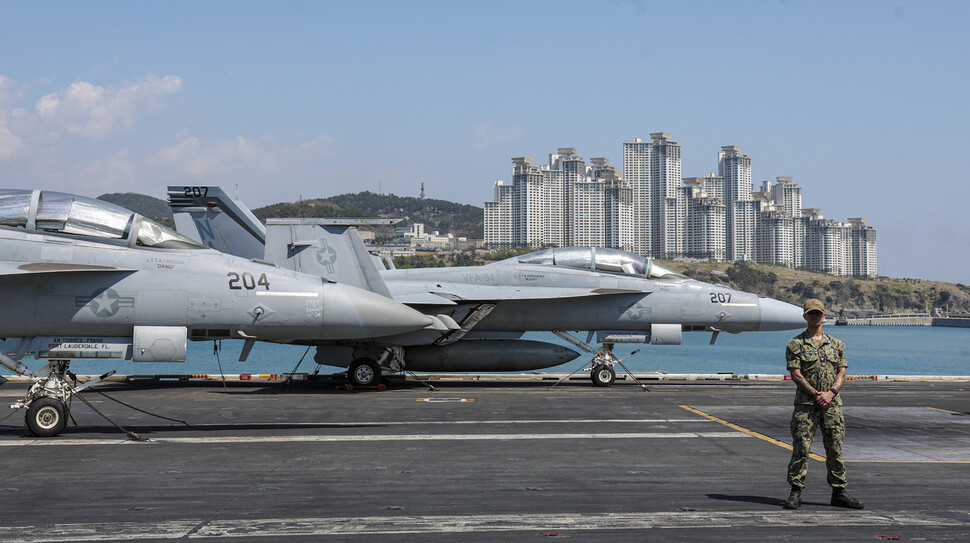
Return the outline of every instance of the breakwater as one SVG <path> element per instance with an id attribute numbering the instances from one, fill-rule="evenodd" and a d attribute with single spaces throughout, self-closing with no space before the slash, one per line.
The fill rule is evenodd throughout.
<path id="1" fill-rule="evenodd" d="M 855 317 L 837 320 L 834 324 L 850 326 L 932 326 L 951 327 L 970 328 L 970 317 L 934 317 L 927 314 L 904 314 L 902 315 L 871 315 L 863 317 Z"/>

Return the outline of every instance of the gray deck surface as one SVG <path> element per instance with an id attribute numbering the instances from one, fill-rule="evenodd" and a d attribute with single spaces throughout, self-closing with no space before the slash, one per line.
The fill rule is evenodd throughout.
<path id="1" fill-rule="evenodd" d="M 339 390 L 331 383 L 231 383 L 225 391 L 220 383 L 149 382 L 105 385 L 98 390 L 143 409 L 190 422 L 191 427 L 137 413 L 92 391 L 83 396 L 114 421 L 148 439 L 147 444 L 128 441 L 120 431 L 75 399 L 72 412 L 78 423 L 51 440 L 24 437 L 21 412 L 0 424 L 0 541 L 161 540 L 223 538 L 258 541 L 534 541 L 552 539 L 583 541 L 923 540 L 970 541 L 970 383 L 902 383 L 851 381 L 843 392 L 848 429 L 845 447 L 851 493 L 867 504 L 862 512 L 831 508 L 823 461 L 812 461 L 802 509 L 792 512 L 780 508 L 787 494 L 788 424 L 794 390 L 791 382 L 652 382 L 648 393 L 626 382 L 605 390 L 584 382 L 569 382 L 549 390 L 549 383 L 491 381 L 442 383 L 434 393 L 413 382 L 394 381 L 387 390 Z M 0 386 L 0 418 L 27 387 L 23 383 Z M 819 436 L 814 451 L 824 456 Z"/>

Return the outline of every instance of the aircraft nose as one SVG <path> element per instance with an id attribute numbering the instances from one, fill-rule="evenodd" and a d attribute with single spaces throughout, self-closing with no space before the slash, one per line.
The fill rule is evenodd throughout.
<path id="1" fill-rule="evenodd" d="M 791 304 L 774 299 L 768 298 L 759 299 L 761 315 L 759 331 L 776 331 L 797 329 L 806 327 L 806 323 L 802 316 L 803 312 L 801 308 Z"/>
<path id="2" fill-rule="evenodd" d="M 422 329 L 433 323 L 431 318 L 411 308 L 384 296 L 353 287 L 337 284 L 325 285 L 325 293 L 323 312 L 323 325 L 320 339 L 348 339 L 380 337 L 410 332 Z"/>

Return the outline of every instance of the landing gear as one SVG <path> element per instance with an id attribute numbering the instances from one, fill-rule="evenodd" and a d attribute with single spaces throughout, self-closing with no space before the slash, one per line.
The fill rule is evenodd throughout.
<path id="1" fill-rule="evenodd" d="M 30 433 L 39 437 L 52 437 L 57 435 L 65 428 L 69 414 L 69 400 L 77 389 L 68 382 L 68 369 L 70 361 L 64 360 L 56 360 L 49 363 L 39 374 L 31 372 L 36 380 L 24 398 L 11 406 L 15 409 L 22 407 L 26 408 L 25 424 Z M 49 369 L 48 377 L 42 377 L 44 371 Z"/>
<path id="2" fill-rule="evenodd" d="M 68 412 L 66 404 L 59 400 L 51 397 L 42 397 L 31 402 L 27 410 L 25 421 L 27 427 L 31 433 L 39 437 L 53 437 L 60 433 L 66 425 Z"/>
<path id="3" fill-rule="evenodd" d="M 52 437 L 58 435 L 66 426 L 67 420 L 70 416 L 70 400 L 77 393 L 100 382 L 115 373 L 113 370 L 89 381 L 79 386 L 75 386 L 74 375 L 68 371 L 70 360 L 52 360 L 42 369 L 36 372 L 0 352 L 0 365 L 1 365 L 21 375 L 32 377 L 34 383 L 23 398 L 11 405 L 12 409 L 26 408 L 25 424 L 30 433 L 39 437 Z M 88 403 L 83 398 L 79 396 L 82 401 Z"/>
<path id="4" fill-rule="evenodd" d="M 367 358 L 360 358 L 351 363 L 347 373 L 348 383 L 353 386 L 358 387 L 376 386 L 380 381 L 382 376 L 380 367 L 374 360 Z"/>
<path id="5" fill-rule="evenodd" d="M 596 364 L 591 373 L 591 379 L 596 386 L 603 387 L 611 387 L 615 381 L 616 377 L 615 371 L 611 365 L 603 364 Z"/>
<path id="6" fill-rule="evenodd" d="M 589 345 L 564 331 L 552 331 L 559 337 L 589 353 L 595 354 L 593 359 L 587 364 L 569 374 L 558 381 L 549 388 L 555 387 L 581 371 L 589 371 L 591 379 L 594 385 L 600 387 L 611 387 L 616 381 L 616 371 L 614 366 L 618 364 L 642 390 L 646 391 L 650 389 L 639 382 L 629 369 L 624 366 L 622 361 L 638 353 L 638 348 L 622 359 L 618 359 L 613 353 L 614 341 L 603 341 L 601 350 L 597 351 Z"/>

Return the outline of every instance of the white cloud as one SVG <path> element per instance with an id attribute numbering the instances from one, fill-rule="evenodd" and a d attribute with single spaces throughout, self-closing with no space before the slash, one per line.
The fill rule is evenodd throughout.
<path id="1" fill-rule="evenodd" d="M 130 129 L 137 130 L 138 119 L 146 112 L 163 108 L 165 98 L 181 91 L 182 79 L 176 76 L 157 77 L 150 74 L 135 81 L 113 86 L 99 86 L 87 81 L 78 81 L 52 92 L 36 91 L 29 97 L 31 86 L 0 75 L 0 163 L 10 184 L 94 195 L 103 193 L 133 191 L 162 196 L 167 185 L 193 183 L 240 185 L 261 198 L 292 193 L 291 199 L 300 193 L 299 183 L 320 181 L 333 166 L 333 158 L 340 148 L 335 138 L 323 135 L 283 144 L 270 137 L 259 139 L 241 136 L 208 141 L 185 130 L 161 144 L 152 145 L 143 130 L 120 143 L 111 136 Z M 38 85 L 50 89 L 51 80 Z"/>
<path id="2" fill-rule="evenodd" d="M 81 81 L 73 83 L 67 88 L 41 97 L 35 104 L 36 118 L 49 137 L 56 139 L 67 137 L 88 138 L 104 138 L 119 130 L 128 130 L 133 126 L 139 113 L 144 110 L 158 109 L 161 105 L 160 98 L 180 91 L 183 79 L 171 75 L 160 78 L 149 73 L 144 77 L 118 88 L 97 86 L 89 82 Z"/>
<path id="3" fill-rule="evenodd" d="M 6 160 L 19 150 L 22 145 L 22 140 L 11 131 L 8 125 L 8 119 L 10 115 L 9 106 L 15 98 L 14 93 L 14 89 L 16 85 L 15 81 L 0 74 L 0 161 Z"/>

